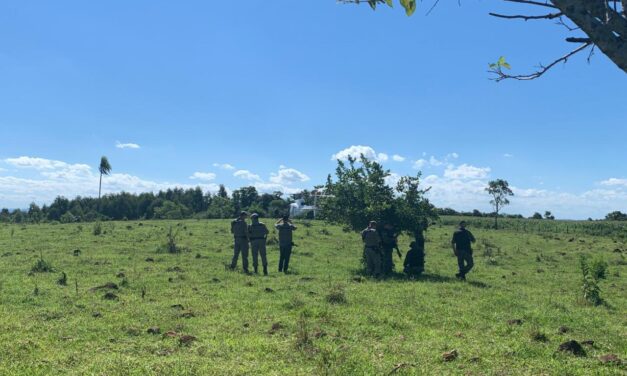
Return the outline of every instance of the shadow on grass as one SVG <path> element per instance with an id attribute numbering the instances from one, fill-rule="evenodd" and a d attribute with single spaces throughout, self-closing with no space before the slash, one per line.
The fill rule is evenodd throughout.
<path id="1" fill-rule="evenodd" d="M 435 274 L 423 274 L 414 278 L 409 278 L 405 273 L 393 272 L 392 274 L 380 279 L 381 282 L 390 281 L 408 283 L 420 282 L 429 283 L 462 283 L 479 288 L 489 288 L 490 286 L 484 282 L 476 281 L 461 281 L 454 277 Z M 353 270 L 354 280 L 360 279 L 361 280 L 373 280 L 375 279 L 367 274 L 364 269 Z"/>

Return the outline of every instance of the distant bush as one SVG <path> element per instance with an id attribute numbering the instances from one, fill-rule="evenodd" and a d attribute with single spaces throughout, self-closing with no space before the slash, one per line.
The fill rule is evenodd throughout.
<path id="1" fill-rule="evenodd" d="M 39 258 L 36 262 L 31 269 L 31 272 L 36 273 L 44 273 L 53 272 L 54 268 L 45 260 L 44 259 L 42 254 L 41 253 Z"/>
<path id="2" fill-rule="evenodd" d="M 96 222 L 93 227 L 93 228 L 92 232 L 94 236 L 98 236 L 102 234 L 103 231 L 101 222 Z"/>
<path id="3" fill-rule="evenodd" d="M 583 280 L 583 297 L 587 302 L 596 306 L 603 304 L 603 299 L 601 297 L 601 290 L 598 284 L 598 280 L 591 271 L 587 258 L 585 256 L 581 256 L 580 261 L 580 267 L 582 272 Z"/>
<path id="4" fill-rule="evenodd" d="M 608 264 L 604 259 L 600 258 L 595 258 L 590 264 L 590 271 L 592 275 L 597 281 L 602 279 L 606 279 L 607 275 Z"/>

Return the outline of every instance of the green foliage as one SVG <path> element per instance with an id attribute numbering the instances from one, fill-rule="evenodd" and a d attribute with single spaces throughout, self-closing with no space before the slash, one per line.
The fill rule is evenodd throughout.
<path id="1" fill-rule="evenodd" d="M 601 290 L 598 284 L 599 281 L 591 270 L 586 256 L 582 255 L 580 258 L 580 267 L 582 272 L 583 280 L 583 296 L 586 301 L 591 304 L 597 306 L 602 304 L 603 300 L 601 297 Z"/>
<path id="2" fill-rule="evenodd" d="M 184 249 L 178 245 L 179 230 L 174 231 L 172 226 L 170 226 L 167 234 L 166 235 L 166 242 L 162 246 L 158 248 L 158 252 L 163 252 L 172 254 L 176 254 L 181 253 Z"/>
<path id="3" fill-rule="evenodd" d="M 627 221 L 627 214 L 620 211 L 615 211 L 608 214 L 607 214 L 605 219 L 609 221 Z"/>
<path id="4" fill-rule="evenodd" d="M 497 179 L 489 182 L 487 187 L 485 189 L 486 192 L 492 196 L 492 200 L 490 202 L 494 209 L 495 217 L 495 228 L 498 228 L 498 217 L 500 212 L 503 207 L 510 204 L 510 202 L 507 197 L 510 196 L 514 196 L 513 192 L 509 187 L 509 183 L 505 180 L 501 179 Z"/>
<path id="5" fill-rule="evenodd" d="M 414 177 L 406 176 L 400 178 L 395 188 L 389 186 L 386 181 L 390 176 L 389 170 L 385 170 L 382 165 L 366 158 L 362 154 L 359 165 L 356 159 L 350 157 L 347 163 L 338 160 L 335 182 L 329 174 L 325 188 L 325 193 L 330 196 L 321 202 L 321 217 L 333 223 L 337 223 L 348 226 L 355 231 L 365 228 L 370 220 L 393 224 L 398 230 L 418 234 L 427 228 L 431 220 L 435 220 L 437 216 L 434 208 L 424 196 L 426 191 L 419 188 L 420 174 Z"/>
<path id="6" fill-rule="evenodd" d="M 154 209 L 154 219 L 181 219 L 186 218 L 190 215 L 191 211 L 184 205 L 175 203 L 171 201 L 165 201 L 162 206 Z"/>
<path id="7" fill-rule="evenodd" d="M 102 234 L 103 232 L 102 222 L 95 222 L 93 226 L 92 232 L 94 236 L 98 236 Z"/>
<path id="8" fill-rule="evenodd" d="M 57 284 L 59 284 L 61 286 L 67 286 L 67 274 L 64 272 L 62 272 L 62 273 L 58 280 L 57 279 Z"/>
<path id="9" fill-rule="evenodd" d="M 40 252 L 40 256 L 37 260 L 36 263 L 32 266 L 31 271 L 33 273 L 46 273 L 53 272 L 54 268 L 43 258 L 43 254 L 41 253 Z"/>
<path id="10" fill-rule="evenodd" d="M 597 256 L 590 264 L 590 272 L 594 279 L 598 281 L 602 279 L 606 279 L 607 277 L 608 263 L 603 259 Z"/>
<path id="11" fill-rule="evenodd" d="M 501 56 L 497 61 L 497 62 L 489 64 L 489 68 L 496 71 L 497 70 L 501 72 L 502 68 L 511 69 L 511 65 L 507 62 L 505 57 Z"/>
<path id="12" fill-rule="evenodd" d="M 393 0 L 341 0 L 347 2 L 353 2 L 358 4 L 362 1 L 367 2 L 372 9 L 376 11 L 377 4 L 381 4 L 381 3 L 385 4 L 390 7 L 393 7 L 394 3 Z M 400 4 L 405 10 L 407 16 L 411 16 L 415 12 L 417 4 L 416 5 L 416 0 L 399 0 Z"/>
<path id="13" fill-rule="evenodd" d="M 298 244 L 290 264 L 295 272 L 286 276 L 277 272 L 279 254 L 275 246 L 268 249 L 270 277 L 251 276 L 224 269 L 232 256 L 229 220 L 140 221 L 113 222 L 118 229 L 103 237 L 95 239 L 88 230 L 77 234 L 77 224 L 2 225 L 0 236 L 1 303 L 0 330 L 0 375 L 96 375 L 169 375 L 448 375 L 623 375 L 622 366 L 602 364 L 597 358 L 627 348 L 622 307 L 627 306 L 627 273 L 614 274 L 613 266 L 625 259 L 614 249 L 625 249 L 626 242 L 614 242 L 615 236 L 579 236 L 586 231 L 618 231 L 617 222 L 528 221 L 503 218 L 502 231 L 493 231 L 489 218 L 467 217 L 472 231 L 478 240 L 477 255 L 489 246 L 499 265 L 486 267 L 483 256 L 465 283 L 455 280 L 456 261 L 451 255 L 450 236 L 460 218 L 443 216 L 440 221 L 452 224 L 431 226 L 427 234 L 425 274 L 413 281 L 400 276 L 383 282 L 359 277 L 355 264 L 364 251 L 358 235 L 319 221 L 310 221 L 307 228 L 297 222 L 294 242 Z M 600 286 L 608 307 L 582 305 L 582 275 L 579 269 L 579 254 L 605 259 L 612 269 Z M 555 353 L 561 343 L 570 339 L 597 341 L 585 359 Z M 177 240 L 195 251 L 171 255 L 154 253 L 165 242 L 169 226 L 184 236 Z M 35 260 L 33 250 L 46 244 L 46 258 L 59 272 L 24 276 Z M 108 282 L 118 282 L 117 300 L 103 300 L 104 291 L 89 291 Z M 327 297 L 337 284 L 343 287 L 346 303 L 330 304 Z M 458 348 L 460 359 L 451 363 L 441 361 L 442 352 Z M 56 285 L 62 270 L 72 277 L 71 290 Z M 401 251 L 406 252 L 412 238 L 403 234 L 399 240 Z M 197 339 L 187 346 L 181 346 L 181 337 L 188 335 Z M 525 319 L 521 327 L 506 324 L 510 319 Z M 560 326 L 572 327 L 572 334 L 558 334 Z M 84 249 L 81 257 L 72 257 L 72 249 Z M 146 333 L 152 327 L 160 327 L 160 335 Z M 14 227 L 16 236 L 11 240 L 7 234 Z M 542 266 L 534 261 L 542 253 Z M 320 234 L 325 227 L 333 236 Z"/>

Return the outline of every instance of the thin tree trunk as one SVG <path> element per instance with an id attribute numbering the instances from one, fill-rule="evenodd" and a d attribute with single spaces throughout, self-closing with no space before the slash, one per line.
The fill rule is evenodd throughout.
<path id="1" fill-rule="evenodd" d="M 102 176 L 102 173 L 100 174 L 99 189 L 99 195 L 98 197 L 100 202 L 101 194 Z"/>

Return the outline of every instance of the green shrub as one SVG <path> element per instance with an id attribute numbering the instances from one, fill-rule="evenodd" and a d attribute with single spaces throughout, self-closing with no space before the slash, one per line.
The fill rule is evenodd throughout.
<path id="1" fill-rule="evenodd" d="M 44 255 L 40 254 L 40 257 L 31 269 L 31 272 L 36 273 L 42 273 L 53 272 L 54 270 L 52 266 L 45 260 L 44 261 L 43 256 Z"/>
<path id="2" fill-rule="evenodd" d="M 96 222 L 93 227 L 93 229 L 92 231 L 94 236 L 98 236 L 102 234 L 102 230 L 103 231 L 101 222 Z"/>

